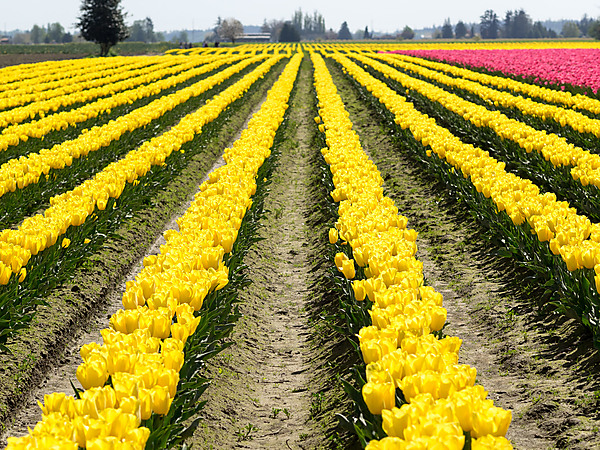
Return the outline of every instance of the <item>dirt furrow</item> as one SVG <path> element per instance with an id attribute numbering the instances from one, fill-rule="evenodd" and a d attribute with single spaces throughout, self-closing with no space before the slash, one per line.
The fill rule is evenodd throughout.
<path id="1" fill-rule="evenodd" d="M 210 362 L 207 372 L 213 382 L 203 396 L 208 405 L 201 412 L 202 422 L 190 442 L 197 448 L 316 448 L 325 440 L 311 419 L 310 381 L 312 374 L 308 337 L 310 333 L 305 306 L 311 283 L 310 265 L 311 256 L 307 237 L 310 232 L 304 220 L 314 200 L 310 198 L 310 147 L 308 127 L 312 118 L 309 113 L 310 73 L 303 69 L 287 127 L 295 128 L 295 139 L 285 141 L 278 149 L 277 166 L 272 175 L 270 191 L 265 201 L 265 214 L 259 234 L 260 240 L 245 257 L 251 284 L 240 294 L 242 318 L 238 322 L 231 335 L 232 346 Z"/>
<path id="2" fill-rule="evenodd" d="M 460 362 L 472 365 L 478 370 L 477 382 L 485 387 L 496 405 L 513 410 L 513 419 L 508 436 L 516 449 L 578 448 L 600 448 L 599 424 L 600 386 L 598 374 L 598 352 L 592 348 L 590 335 L 573 321 L 540 310 L 534 289 L 518 282 L 524 275 L 512 266 L 493 257 L 494 250 L 485 244 L 476 223 L 466 214 L 466 210 L 398 147 L 375 112 L 368 107 L 342 72 L 331 63 L 330 68 L 362 144 L 384 177 L 386 193 L 395 201 L 401 213 L 409 218 L 409 226 L 419 232 L 417 258 L 424 263 L 425 282 L 443 294 L 449 318 L 444 333 L 462 338 Z"/>

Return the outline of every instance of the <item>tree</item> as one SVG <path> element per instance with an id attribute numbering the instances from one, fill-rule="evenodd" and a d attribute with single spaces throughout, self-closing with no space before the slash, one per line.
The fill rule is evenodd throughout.
<path id="1" fill-rule="evenodd" d="M 541 21 L 537 21 L 533 24 L 530 36 L 535 39 L 548 38 L 552 37 L 549 29 L 545 27 Z"/>
<path id="2" fill-rule="evenodd" d="M 38 44 L 42 42 L 43 42 L 46 32 L 44 29 L 36 24 L 32 27 L 31 34 L 31 40 L 34 44 Z"/>
<path id="3" fill-rule="evenodd" d="M 532 22 L 530 18 L 523 9 L 515 12 L 513 21 L 512 32 L 512 37 L 517 38 L 526 38 L 530 36 L 532 29 Z"/>
<path id="4" fill-rule="evenodd" d="M 456 24 L 455 29 L 455 37 L 458 39 L 464 38 L 467 35 L 468 31 L 466 26 L 463 21 L 460 21 Z"/>
<path id="5" fill-rule="evenodd" d="M 414 38 L 415 34 L 411 27 L 407 26 L 405 26 L 401 34 L 402 39 L 410 40 Z"/>
<path id="6" fill-rule="evenodd" d="M 579 37 L 581 33 L 579 28 L 577 24 L 573 21 L 569 21 L 569 22 L 564 23 L 562 28 L 561 35 L 566 38 L 572 38 Z"/>
<path id="7" fill-rule="evenodd" d="M 583 35 L 589 36 L 588 31 L 590 27 L 594 22 L 594 20 L 588 17 L 586 13 L 582 18 L 577 24 L 580 30 Z"/>
<path id="8" fill-rule="evenodd" d="M 499 22 L 498 18 L 496 14 L 493 10 L 486 10 L 484 14 L 480 18 L 480 33 L 482 38 L 487 39 L 497 39 L 499 30 Z"/>
<path id="9" fill-rule="evenodd" d="M 48 25 L 47 34 L 50 42 L 54 42 L 58 43 L 62 42 L 62 40 L 64 33 L 64 28 L 60 23 L 56 22 L 57 23 L 50 24 Z"/>
<path id="10" fill-rule="evenodd" d="M 300 33 L 296 28 L 291 22 L 287 21 L 283 25 L 280 32 L 278 42 L 299 42 L 301 38 Z"/>
<path id="11" fill-rule="evenodd" d="M 285 22 L 286 21 L 273 19 L 268 22 L 265 18 L 260 30 L 264 33 L 270 33 L 271 41 L 275 42 L 279 40 L 279 37 Z"/>
<path id="12" fill-rule="evenodd" d="M 143 20 L 138 20 L 134 21 L 132 25 L 129 29 L 129 34 L 128 41 L 143 42 L 156 42 L 157 39 L 153 29 L 153 24 L 152 20 L 148 16 Z"/>
<path id="13" fill-rule="evenodd" d="M 154 31 L 153 21 L 148 17 L 147 16 L 144 20 L 144 28 L 146 35 L 146 42 L 156 42 L 156 37 Z"/>
<path id="14" fill-rule="evenodd" d="M 367 40 L 372 38 L 371 33 L 369 31 L 368 26 L 366 26 L 363 35 L 363 39 Z"/>
<path id="15" fill-rule="evenodd" d="M 81 6 L 81 15 L 78 19 L 77 27 L 80 29 L 82 37 L 87 40 L 99 44 L 101 49 L 100 56 L 107 56 L 111 47 L 124 40 L 128 37 L 128 31 L 124 21 L 125 16 L 120 5 L 120 0 L 83 0 Z"/>
<path id="16" fill-rule="evenodd" d="M 135 20 L 129 29 L 129 35 L 127 39 L 128 41 L 139 42 L 145 42 L 145 32 L 143 28 L 143 21 L 139 20 Z"/>
<path id="17" fill-rule="evenodd" d="M 352 36 L 347 23 L 345 20 L 342 24 L 340 29 L 338 33 L 338 39 L 345 40 L 351 40 Z"/>
<path id="18" fill-rule="evenodd" d="M 600 40 L 600 21 L 594 21 L 589 25 L 588 30 L 588 36 L 589 36 L 594 39 Z"/>
<path id="19" fill-rule="evenodd" d="M 503 36 L 507 38 L 513 37 L 513 27 L 514 23 L 513 18 L 513 11 L 508 11 L 506 12 L 504 21 L 503 30 Z"/>
<path id="20" fill-rule="evenodd" d="M 442 28 L 442 38 L 445 39 L 452 39 L 454 36 L 453 29 L 450 20 L 450 18 L 447 18 L 444 23 L 443 27 Z"/>
<path id="21" fill-rule="evenodd" d="M 218 26 L 218 35 L 223 38 L 231 40 L 232 43 L 235 43 L 235 39 L 239 36 L 243 35 L 244 31 L 242 23 L 238 20 L 234 18 L 228 18 L 223 20 L 222 20 Z"/>

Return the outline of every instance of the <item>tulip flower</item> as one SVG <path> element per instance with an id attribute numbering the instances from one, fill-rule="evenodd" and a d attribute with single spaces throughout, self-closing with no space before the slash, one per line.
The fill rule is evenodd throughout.
<path id="1" fill-rule="evenodd" d="M 381 415 L 383 410 L 393 408 L 395 404 L 395 387 L 393 383 L 373 383 L 367 382 L 362 389 L 362 395 L 364 400 L 368 407 L 369 411 L 373 414 Z"/>
<path id="2" fill-rule="evenodd" d="M 94 387 L 100 387 L 104 385 L 108 379 L 109 374 L 107 370 L 107 366 L 97 359 L 92 361 L 83 363 L 78 366 L 76 373 L 77 378 L 85 390 Z"/>
<path id="3" fill-rule="evenodd" d="M 338 240 L 338 233 L 337 229 L 333 228 L 330 228 L 329 231 L 328 235 L 329 237 L 329 241 L 331 244 L 335 244 Z"/>
<path id="4" fill-rule="evenodd" d="M 512 417 L 511 411 L 492 406 L 484 410 L 474 411 L 472 417 L 473 425 L 472 436 L 476 438 L 487 435 L 501 437 L 505 436 Z"/>
<path id="5" fill-rule="evenodd" d="M 172 400 L 169 394 L 169 387 L 165 386 L 154 386 L 150 391 L 151 403 L 152 407 L 152 411 L 157 414 L 164 415 L 168 413 Z"/>

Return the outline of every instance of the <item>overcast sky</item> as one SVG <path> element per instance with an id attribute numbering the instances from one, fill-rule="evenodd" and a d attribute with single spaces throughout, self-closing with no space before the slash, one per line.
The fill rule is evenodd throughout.
<path id="1" fill-rule="evenodd" d="M 147 17 L 152 19 L 155 31 L 167 31 L 183 29 L 208 29 L 213 27 L 218 16 L 225 18 L 234 16 L 245 25 L 261 25 L 264 19 L 290 19 L 294 11 L 300 8 L 305 12 L 319 11 L 325 18 L 327 28 L 338 30 L 343 21 L 347 21 L 351 32 L 368 26 L 370 30 L 389 32 L 403 29 L 405 25 L 416 29 L 437 25 L 441 26 L 447 17 L 454 24 L 459 20 L 476 23 L 485 10 L 492 9 L 502 18 L 507 10 L 523 9 L 535 20 L 579 19 L 585 14 L 595 18 L 600 16 L 600 0 L 489 0 L 485 1 L 471 0 L 420 0 L 369 0 L 365 1 L 333 0 L 326 1 L 308 0 L 210 0 L 169 0 L 163 1 L 141 0 L 122 0 L 121 4 L 127 15 L 127 23 Z M 42 25 L 59 22 L 68 30 L 74 31 L 82 0 L 0 0 L 0 25 L 2 29 L 10 31 L 15 29 L 28 30 L 35 24 Z"/>

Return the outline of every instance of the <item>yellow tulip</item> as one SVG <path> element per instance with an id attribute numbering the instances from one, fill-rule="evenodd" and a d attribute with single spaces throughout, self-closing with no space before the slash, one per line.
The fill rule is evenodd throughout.
<path id="1" fill-rule="evenodd" d="M 8 284 L 9 281 L 12 274 L 12 272 L 11 268 L 0 261 L 0 285 L 4 285 Z"/>
<path id="2" fill-rule="evenodd" d="M 369 410 L 372 414 L 381 415 L 384 409 L 392 409 L 395 404 L 395 387 L 393 383 L 373 383 L 367 382 L 362 389 L 362 396 Z"/>
<path id="3" fill-rule="evenodd" d="M 330 228 L 329 231 L 328 236 L 329 234 L 329 241 L 331 244 L 335 244 L 338 240 L 338 233 L 337 229 L 333 228 Z"/>
<path id="4" fill-rule="evenodd" d="M 504 437 L 499 437 L 488 435 L 481 437 L 477 439 L 473 438 L 471 441 L 471 450 L 512 450 L 513 447 L 509 440 Z"/>
<path id="5" fill-rule="evenodd" d="M 108 375 L 107 366 L 97 359 L 89 362 L 85 362 L 79 365 L 76 372 L 76 376 L 84 389 L 89 389 L 93 387 L 100 387 L 104 385 L 108 379 Z"/>
<path id="6" fill-rule="evenodd" d="M 511 411 L 492 406 L 490 408 L 473 412 L 473 429 L 471 433 L 473 437 L 478 438 L 482 436 L 489 435 L 500 437 L 505 436 L 512 417 Z"/>
<path id="7" fill-rule="evenodd" d="M 342 261 L 342 272 L 347 279 L 353 279 L 355 276 L 355 271 L 354 260 L 352 259 L 345 259 L 347 260 Z"/>
<path id="8" fill-rule="evenodd" d="M 146 443 L 150 435 L 150 430 L 145 427 L 139 427 L 129 431 L 125 437 L 125 440 L 134 444 L 136 448 L 141 448 L 141 449 L 145 448 Z"/>
<path id="9" fill-rule="evenodd" d="M 184 355 L 182 351 L 176 350 L 170 350 L 162 353 L 164 360 L 165 367 L 168 369 L 171 369 L 177 372 L 179 372 L 184 363 Z"/>
<path id="10" fill-rule="evenodd" d="M 165 386 L 154 386 L 150 391 L 151 403 L 153 412 L 160 415 L 164 415 L 168 413 L 172 400 L 169 394 L 169 388 Z"/>
<path id="11" fill-rule="evenodd" d="M 355 280 L 352 282 L 352 286 L 355 297 L 357 301 L 362 301 L 364 300 L 366 296 L 366 292 L 363 280 Z"/>

